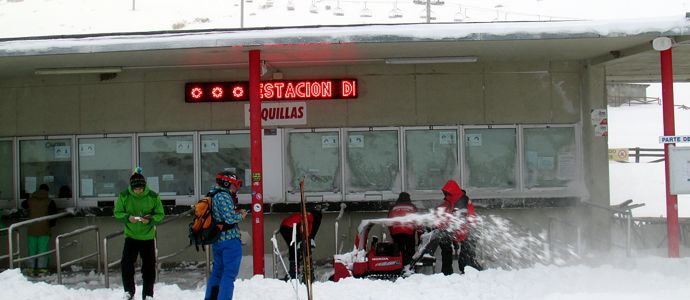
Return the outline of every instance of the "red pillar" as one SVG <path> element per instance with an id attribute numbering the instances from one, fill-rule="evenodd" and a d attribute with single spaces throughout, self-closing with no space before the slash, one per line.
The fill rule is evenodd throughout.
<path id="1" fill-rule="evenodd" d="M 661 73 L 662 91 L 664 136 L 675 136 L 674 102 L 673 93 L 672 47 L 660 52 L 661 59 Z M 670 193 L 670 182 L 668 149 L 671 144 L 664 144 L 665 171 L 666 193 L 667 220 L 668 250 L 668 257 L 679 257 L 679 232 L 678 215 L 677 196 Z"/>
<path id="2" fill-rule="evenodd" d="M 265 275 L 264 260 L 264 236 L 263 195 L 262 148 L 261 100 L 259 93 L 259 88 L 261 73 L 260 50 L 249 50 L 249 87 L 250 109 L 251 169 L 252 210 L 251 214 L 252 218 L 253 246 L 253 275 Z"/>

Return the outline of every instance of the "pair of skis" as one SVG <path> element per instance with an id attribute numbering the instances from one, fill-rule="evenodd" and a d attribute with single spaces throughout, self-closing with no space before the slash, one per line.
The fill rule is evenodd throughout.
<path id="1" fill-rule="evenodd" d="M 299 182 L 302 220 L 301 224 L 302 250 L 303 276 L 305 285 L 307 290 L 307 299 L 312 300 L 313 294 L 312 286 L 313 276 L 311 252 L 311 245 L 309 239 L 310 232 L 309 231 L 308 215 L 304 191 L 304 177 L 302 177 Z"/>

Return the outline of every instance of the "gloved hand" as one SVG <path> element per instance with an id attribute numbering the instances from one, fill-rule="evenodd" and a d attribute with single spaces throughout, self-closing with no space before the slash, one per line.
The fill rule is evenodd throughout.
<path id="1" fill-rule="evenodd" d="M 316 248 L 315 241 L 314 239 L 310 239 L 310 246 L 313 250 L 314 249 Z"/>

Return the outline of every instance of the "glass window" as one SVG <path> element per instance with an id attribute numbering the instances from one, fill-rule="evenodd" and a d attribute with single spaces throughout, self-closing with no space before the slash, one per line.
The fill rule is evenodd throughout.
<path id="1" fill-rule="evenodd" d="M 215 176 L 219 171 L 228 170 L 234 172 L 238 177 L 243 180 L 243 186 L 239 192 L 249 194 L 251 189 L 251 176 L 250 161 L 251 163 L 250 135 L 246 133 L 239 133 L 237 134 L 209 134 L 201 136 L 201 193 L 205 193 L 215 185 Z"/>
<path id="2" fill-rule="evenodd" d="M 457 131 L 454 129 L 443 129 L 423 130 L 405 130 L 406 162 L 406 183 L 409 190 L 440 190 L 447 180 L 459 177 L 458 170 Z"/>
<path id="3" fill-rule="evenodd" d="M 80 197 L 113 197 L 128 187 L 128 180 L 132 172 L 132 137 L 110 137 L 108 138 L 80 138 L 78 141 L 79 149 L 79 173 Z"/>
<path id="4" fill-rule="evenodd" d="M 338 131 L 324 131 L 320 132 L 290 132 L 288 137 L 287 158 L 287 175 L 288 192 L 299 192 L 299 179 L 304 175 L 305 181 L 305 192 L 328 192 L 337 193 L 341 191 L 340 161 L 340 137 Z"/>
<path id="5" fill-rule="evenodd" d="M 12 141 L 0 141 L 0 200 L 10 200 L 14 198 L 13 191 L 13 162 Z"/>
<path id="6" fill-rule="evenodd" d="M 32 193 L 36 191 L 41 184 L 46 184 L 49 188 L 49 194 L 51 198 L 72 198 L 72 143 L 71 139 L 51 139 L 49 140 L 26 140 L 20 141 L 20 184 L 21 198 L 26 199 Z"/>
<path id="7" fill-rule="evenodd" d="M 400 191 L 399 143 L 398 138 L 398 132 L 390 130 L 383 130 L 379 131 L 348 131 L 346 155 L 348 193 L 372 191 L 388 191 L 393 192 Z"/>
<path id="8" fill-rule="evenodd" d="M 140 165 L 143 170 L 143 174 L 147 179 L 147 183 L 151 189 L 157 192 L 162 196 L 183 195 L 194 195 L 194 170 L 193 147 L 193 135 L 169 135 L 167 136 L 141 136 L 139 142 L 139 157 Z"/>
<path id="9" fill-rule="evenodd" d="M 499 189 L 512 189 L 516 187 L 517 152 L 516 135 L 516 130 L 513 128 L 466 128 L 465 131 L 465 171 L 466 183 L 471 187 L 476 188 Z"/>
<path id="10" fill-rule="evenodd" d="M 573 127 L 551 127 L 547 128 L 524 128 L 524 151 L 526 166 L 524 173 L 525 187 L 530 188 L 555 187 L 565 187 L 575 178 L 576 168 L 575 133 Z"/>

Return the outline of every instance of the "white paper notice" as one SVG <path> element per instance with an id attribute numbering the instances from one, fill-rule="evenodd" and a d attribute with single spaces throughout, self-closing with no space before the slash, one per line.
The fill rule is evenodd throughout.
<path id="1" fill-rule="evenodd" d="M 54 181 L 54 176 L 48 175 L 49 176 L 44 176 L 43 179 L 43 183 L 53 183 Z"/>
<path id="2" fill-rule="evenodd" d="M 157 177 L 147 177 L 147 184 L 150 190 L 151 190 L 157 193 L 159 192 L 159 178 Z"/>
<path id="3" fill-rule="evenodd" d="M 466 134 L 466 141 L 469 146 L 482 146 L 482 135 L 480 134 Z"/>
<path id="4" fill-rule="evenodd" d="M 338 136 L 336 135 L 332 135 L 328 136 L 323 136 L 321 137 L 322 141 L 322 148 L 337 148 L 339 143 L 338 142 Z"/>
<path id="5" fill-rule="evenodd" d="M 363 148 L 364 146 L 364 136 L 362 135 L 351 135 L 349 136 L 348 147 L 353 148 Z"/>
<path id="6" fill-rule="evenodd" d="M 539 157 L 538 162 L 538 169 L 541 170 L 553 170 L 554 168 L 554 157 Z"/>
<path id="7" fill-rule="evenodd" d="M 456 144 L 456 132 L 452 131 L 444 131 L 439 133 L 440 144 L 444 145 L 455 144 Z"/>
<path id="8" fill-rule="evenodd" d="M 28 193 L 32 193 L 36 191 L 37 183 L 37 178 L 35 177 L 25 177 L 25 191 Z"/>
<path id="9" fill-rule="evenodd" d="M 54 149 L 54 158 L 57 159 L 69 159 L 71 155 L 70 146 L 55 146 Z"/>
<path id="10" fill-rule="evenodd" d="M 179 153 L 192 153 L 192 142 L 190 141 L 177 141 L 176 144 L 176 152 Z"/>
<path id="11" fill-rule="evenodd" d="M 201 151 L 204 153 L 215 153 L 219 152 L 219 141 L 216 139 L 208 139 L 210 140 L 206 140 L 202 141 L 201 146 Z"/>
<path id="12" fill-rule="evenodd" d="M 93 187 L 93 179 L 87 178 L 85 179 L 81 179 L 81 195 L 84 196 L 93 196 L 94 191 Z"/>
<path id="13" fill-rule="evenodd" d="M 575 175 L 575 159 L 574 155 L 570 154 L 559 154 L 558 157 L 557 174 L 557 178 L 561 180 L 567 180 L 574 179 Z"/>
<path id="14" fill-rule="evenodd" d="M 95 154 L 95 144 L 80 144 L 79 147 L 79 155 L 82 156 L 94 156 Z"/>
<path id="15" fill-rule="evenodd" d="M 174 179 L 174 174 L 163 174 L 162 177 L 162 181 L 173 181 Z"/>

